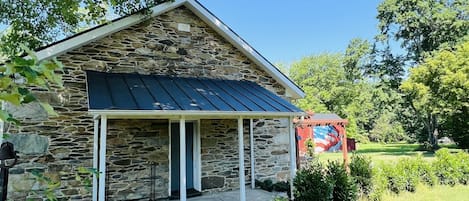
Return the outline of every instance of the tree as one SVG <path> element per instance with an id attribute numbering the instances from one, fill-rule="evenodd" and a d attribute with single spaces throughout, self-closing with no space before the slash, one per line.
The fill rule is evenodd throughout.
<path id="1" fill-rule="evenodd" d="M 373 99 L 375 92 L 373 85 L 363 78 L 351 80 L 347 78 L 346 68 L 344 64 L 344 56 L 340 54 L 335 54 L 323 53 L 323 54 L 306 57 L 298 62 L 292 64 L 290 71 L 290 77 L 306 91 L 306 97 L 297 101 L 296 104 L 301 108 L 307 110 L 312 110 L 317 113 L 326 112 L 331 112 L 349 120 L 348 131 L 349 136 L 364 139 L 360 137 L 366 134 L 371 127 L 374 118 L 380 110 L 374 107 Z"/>
<path id="2" fill-rule="evenodd" d="M 359 38 L 355 38 L 350 41 L 345 51 L 344 59 L 343 63 L 346 74 L 346 78 L 351 81 L 357 81 L 362 80 L 366 77 L 368 77 L 369 71 L 368 67 L 369 67 L 371 60 L 372 45 L 366 40 L 364 40 Z"/>
<path id="3" fill-rule="evenodd" d="M 465 0 L 385 0 L 378 6 L 379 33 L 376 37 L 373 53 L 372 69 L 378 76 L 383 84 L 387 85 L 392 89 L 399 90 L 403 78 L 407 69 L 412 66 L 418 66 L 432 52 L 442 48 L 450 48 L 463 41 L 468 37 L 469 31 L 469 1 Z M 412 96 L 408 92 L 403 101 L 399 118 L 407 132 L 411 135 L 419 136 L 424 127 L 428 140 L 436 142 L 431 132 L 435 132 L 431 127 L 437 127 L 431 125 L 436 124 L 435 117 L 429 117 L 429 113 L 423 114 L 421 108 L 417 108 Z M 395 49 L 399 45 L 401 49 Z"/>
<path id="4" fill-rule="evenodd" d="M 433 146 L 437 146 L 437 138 L 440 133 L 441 123 L 446 123 L 446 127 L 450 135 L 455 137 L 455 140 L 462 139 L 467 139 L 469 126 L 467 119 L 469 112 L 469 41 L 455 47 L 455 50 L 447 49 L 443 49 L 435 52 L 424 60 L 421 64 L 411 70 L 409 77 L 400 87 L 410 101 L 412 106 L 424 123 L 430 142 Z M 459 140 L 458 144 L 466 146 L 467 143 Z"/>
<path id="5" fill-rule="evenodd" d="M 380 35 L 377 37 L 383 41 L 394 40 L 401 44 L 399 45 L 407 51 L 407 59 L 414 62 L 419 62 L 423 58 L 424 54 L 437 49 L 444 44 L 452 47 L 466 35 L 468 34 L 469 26 L 469 1 L 465 0 L 385 0 L 378 6 L 378 15 Z"/>

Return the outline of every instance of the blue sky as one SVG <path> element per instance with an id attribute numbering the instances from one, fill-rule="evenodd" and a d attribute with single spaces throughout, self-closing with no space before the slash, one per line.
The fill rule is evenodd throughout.
<path id="1" fill-rule="evenodd" d="M 295 0 L 291 1 L 269 0 L 199 0 L 202 4 L 229 26 L 264 56 L 272 62 L 278 62 L 289 64 L 303 57 L 324 52 L 343 52 L 350 40 L 357 37 L 372 40 L 377 32 L 376 8 L 382 0 Z"/>

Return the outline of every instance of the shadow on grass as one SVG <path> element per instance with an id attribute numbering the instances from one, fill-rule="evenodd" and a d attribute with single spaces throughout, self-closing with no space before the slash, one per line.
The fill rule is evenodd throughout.
<path id="1" fill-rule="evenodd" d="M 396 154 L 406 152 L 416 152 L 419 147 L 419 145 L 415 144 L 388 144 L 384 145 L 380 145 L 380 147 L 366 147 L 360 148 L 354 152 L 357 153 L 378 153 L 376 152 L 385 153 L 391 153 Z"/>

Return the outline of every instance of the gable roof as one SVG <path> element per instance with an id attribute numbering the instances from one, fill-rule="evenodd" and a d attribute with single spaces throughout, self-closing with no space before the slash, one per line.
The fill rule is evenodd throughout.
<path id="1" fill-rule="evenodd" d="M 286 88 L 286 95 L 295 99 L 301 98 L 305 96 L 305 94 L 302 89 L 298 86 L 270 62 L 258 52 L 237 34 L 196 0 L 175 0 L 172 2 L 166 2 L 151 8 L 152 13 L 151 18 L 181 6 L 185 6 L 206 23 L 219 34 L 251 60 L 262 69 L 266 71 L 269 75 Z M 51 44 L 38 50 L 36 54 L 39 60 L 49 59 L 81 46 L 85 45 L 92 42 L 141 22 L 148 18 L 147 16 L 139 14 L 135 14 L 117 19 L 111 23 L 102 25 Z"/>

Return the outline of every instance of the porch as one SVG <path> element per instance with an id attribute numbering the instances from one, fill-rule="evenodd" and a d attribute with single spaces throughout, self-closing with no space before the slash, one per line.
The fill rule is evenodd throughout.
<path id="1" fill-rule="evenodd" d="M 168 195 L 180 197 L 183 201 L 188 196 L 186 190 L 193 189 L 200 191 L 206 190 L 203 184 L 204 176 L 203 146 L 212 144 L 202 139 L 219 139 L 220 134 L 225 134 L 231 137 L 224 139 L 224 144 L 217 142 L 217 146 L 223 145 L 230 148 L 229 153 L 213 152 L 214 154 L 231 155 L 230 159 L 215 159 L 219 167 L 228 164 L 231 169 L 228 173 L 230 182 L 219 190 L 239 189 L 235 200 L 249 200 L 250 196 L 246 196 L 246 169 L 245 161 L 251 162 L 251 186 L 256 172 L 254 152 L 254 119 L 266 119 L 285 122 L 267 127 L 262 125 L 258 135 L 265 136 L 282 127 L 281 137 L 283 150 L 276 153 L 289 155 L 286 165 L 284 177 L 293 179 L 296 170 L 294 129 L 292 123 L 293 117 L 301 114 L 301 110 L 253 82 L 156 76 L 87 72 L 90 112 L 95 115 L 94 140 L 94 166 L 101 174 L 93 179 L 93 200 L 108 200 L 110 190 L 126 186 L 132 188 L 137 187 L 129 183 L 108 183 L 113 179 L 122 180 L 122 173 L 128 172 L 123 168 L 114 168 L 118 166 L 133 166 L 135 173 L 128 174 L 126 180 L 135 181 L 142 180 L 137 177 L 149 169 L 142 168 L 144 161 L 157 162 L 156 172 L 162 173 L 157 181 L 152 181 L 153 176 L 147 177 L 146 192 L 152 195 L 155 188 L 150 185 L 164 187 L 156 192 L 164 192 L 167 188 Z M 166 130 L 161 132 L 152 132 L 148 135 L 132 134 L 131 130 L 122 129 L 126 134 L 119 133 L 115 121 L 159 121 L 155 126 Z M 147 147 L 147 150 L 158 150 L 160 161 L 153 161 L 150 156 L 140 159 L 133 157 L 138 151 L 132 147 L 133 141 L 122 141 L 123 138 L 135 139 L 142 138 L 139 144 L 146 145 L 156 133 L 160 139 L 155 141 L 159 147 Z M 130 200 L 143 199 L 143 197 L 117 197 L 112 200 Z M 130 195 L 132 190 L 122 190 L 121 195 Z M 118 141 L 120 145 L 113 147 L 108 139 L 114 141 Z M 251 161 L 245 155 L 245 149 L 250 150 Z M 201 130 L 207 124 L 210 131 L 213 127 L 215 132 Z M 230 123 L 210 123 L 214 121 L 226 120 Z M 271 150 L 273 145 L 265 145 L 263 149 Z M 131 154 L 121 153 L 122 149 L 129 150 Z M 138 130 L 143 127 L 129 123 Z M 261 158 L 267 162 L 276 160 Z M 247 149 L 244 144 L 248 144 L 252 147 Z M 219 125 L 231 125 L 220 128 Z"/>

